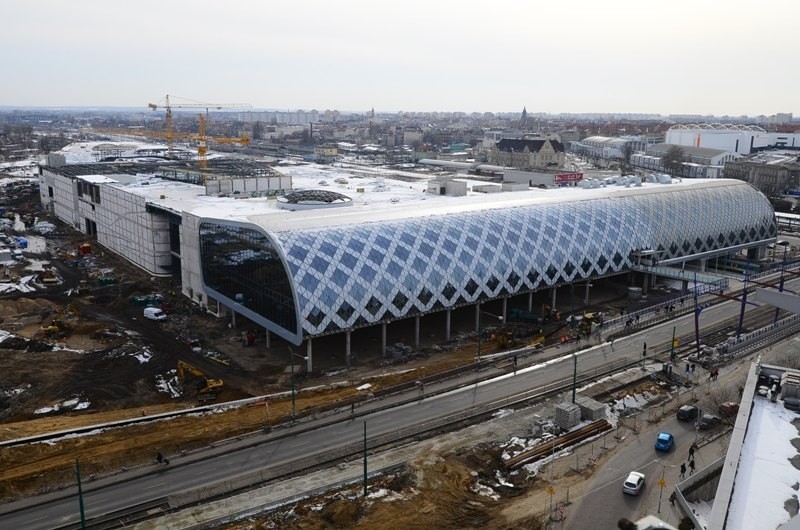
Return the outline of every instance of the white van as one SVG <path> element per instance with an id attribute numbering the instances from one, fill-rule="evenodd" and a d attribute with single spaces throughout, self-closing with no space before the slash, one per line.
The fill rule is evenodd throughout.
<path id="1" fill-rule="evenodd" d="M 152 320 L 162 321 L 167 319 L 167 315 L 159 308 L 155 307 L 145 307 L 143 314 L 144 318 Z"/>

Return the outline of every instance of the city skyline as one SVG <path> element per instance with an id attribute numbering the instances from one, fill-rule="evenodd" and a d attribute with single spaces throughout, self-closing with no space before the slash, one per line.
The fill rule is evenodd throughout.
<path id="1" fill-rule="evenodd" d="M 256 3 L 231 8 L 209 1 L 169 3 L 140 2 L 133 8 L 90 0 L 36 4 L 11 0 L 3 7 L 7 25 L 0 40 L 10 52 L 6 57 L 6 82 L 0 85 L 0 107 L 143 107 L 163 100 L 165 94 L 199 101 L 252 104 L 257 109 L 301 109 L 391 112 L 521 112 L 571 113 L 753 116 L 795 112 L 792 92 L 800 77 L 793 67 L 791 15 L 798 8 L 787 0 L 769 0 L 760 11 L 739 0 L 720 5 L 679 0 L 658 11 L 632 0 L 618 0 L 603 4 L 579 0 L 568 5 L 524 4 L 508 0 L 497 2 L 424 3 L 414 0 L 387 7 L 353 1 L 332 3 L 314 0 L 288 6 Z"/>

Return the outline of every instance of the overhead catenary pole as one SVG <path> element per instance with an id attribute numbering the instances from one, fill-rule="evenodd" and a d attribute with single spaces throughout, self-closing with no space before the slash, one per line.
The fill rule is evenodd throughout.
<path id="1" fill-rule="evenodd" d="M 82 493 L 82 489 L 80 471 L 79 461 L 76 457 L 75 461 L 78 491 L 79 509 L 80 510 L 81 526 L 82 530 L 86 530 L 86 519 L 85 514 L 84 503 Z"/>
<path id="2" fill-rule="evenodd" d="M 363 423 L 363 445 L 364 449 L 363 456 L 363 493 L 366 498 L 367 495 L 367 487 L 368 481 L 367 477 L 368 473 L 367 468 L 367 435 L 366 420 Z"/>
<path id="3" fill-rule="evenodd" d="M 675 342 L 676 326 L 673 326 L 672 340 L 671 343 L 670 362 L 672 363 L 674 362 L 675 354 L 675 346 L 676 346 Z"/>
<path id="4" fill-rule="evenodd" d="M 695 272 L 694 277 L 694 306 L 695 304 L 694 313 L 695 328 L 696 344 L 696 350 L 698 357 L 700 354 L 700 344 L 699 321 L 699 315 L 701 310 L 698 306 L 697 283 L 697 275 Z"/>
<path id="5" fill-rule="evenodd" d="M 573 353 L 574 364 L 573 371 L 572 397 L 572 402 L 574 405 L 576 398 L 577 375 L 577 354 Z"/>

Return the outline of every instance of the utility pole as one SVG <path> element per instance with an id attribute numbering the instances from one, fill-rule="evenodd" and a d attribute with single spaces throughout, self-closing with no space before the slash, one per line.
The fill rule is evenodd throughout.
<path id="1" fill-rule="evenodd" d="M 676 340 L 675 339 L 676 330 L 676 326 L 673 326 L 673 331 L 671 345 L 670 359 L 670 363 L 674 363 L 675 353 Z"/>
<path id="2" fill-rule="evenodd" d="M 700 344 L 699 321 L 699 315 L 701 310 L 698 306 L 697 283 L 697 275 L 695 272 L 694 277 L 694 306 L 695 304 L 694 313 L 696 344 L 696 352 L 699 357 L 700 354 Z"/>
<path id="3" fill-rule="evenodd" d="M 737 333 L 736 337 L 739 338 L 741 334 L 745 312 L 747 300 L 747 285 L 749 277 L 749 258 L 746 263 L 743 280 L 743 286 L 741 302 L 740 315 L 737 329 Z"/>
<path id="4" fill-rule="evenodd" d="M 574 364 L 573 373 L 572 397 L 572 402 L 574 405 L 576 397 L 577 374 L 577 354 L 573 353 Z"/>
<path id="5" fill-rule="evenodd" d="M 642 361 L 642 370 L 645 370 L 645 365 L 647 349 L 647 345 L 645 341 L 643 344 Z"/>
<path id="6" fill-rule="evenodd" d="M 81 522 L 81 526 L 82 530 L 86 530 L 86 522 L 84 505 L 82 493 L 81 477 L 80 474 L 79 460 L 76 458 L 75 462 L 76 466 L 76 470 L 78 491 L 79 506 Z"/>
<path id="7" fill-rule="evenodd" d="M 367 436 L 366 421 L 364 421 L 363 426 L 363 443 L 364 447 L 363 464 L 363 492 L 365 498 L 367 495 L 367 446 Z"/>

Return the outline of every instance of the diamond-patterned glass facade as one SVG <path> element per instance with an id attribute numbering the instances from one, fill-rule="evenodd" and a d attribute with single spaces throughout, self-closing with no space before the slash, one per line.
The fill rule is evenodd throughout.
<path id="1" fill-rule="evenodd" d="M 766 198 L 749 185 L 740 183 L 710 187 L 668 190 L 617 197 L 513 207 L 332 227 L 271 233 L 288 266 L 303 336 L 313 336 L 331 329 L 344 329 L 535 289 L 627 270 L 632 250 L 648 248 L 665 250 L 661 260 L 675 258 L 772 238 L 778 233 L 774 213 Z"/>

